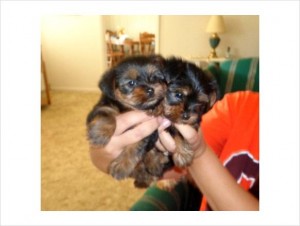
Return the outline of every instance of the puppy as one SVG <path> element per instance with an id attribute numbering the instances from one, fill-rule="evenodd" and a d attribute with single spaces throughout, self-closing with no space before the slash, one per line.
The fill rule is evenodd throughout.
<path id="1" fill-rule="evenodd" d="M 194 64 L 175 57 L 173 57 L 166 60 L 164 74 L 167 86 L 166 94 L 163 103 L 163 113 L 164 117 L 168 118 L 172 123 L 185 124 L 192 126 L 194 129 L 198 130 L 200 125 L 202 115 L 209 110 L 219 97 L 219 89 L 216 80 L 202 70 Z M 176 149 L 172 154 L 171 165 L 176 166 L 179 168 L 185 168 L 191 164 L 194 156 L 194 153 L 190 146 L 175 127 L 173 124 L 166 130 L 170 133 L 174 140 L 176 145 Z M 160 189 L 171 191 L 178 182 L 176 179 L 159 180 L 156 184 Z M 190 175 L 185 176 L 180 179 L 196 187 L 197 187 Z M 172 168 L 169 161 L 168 165 L 167 169 Z"/>
<path id="2" fill-rule="evenodd" d="M 103 147 L 109 142 L 115 131 L 116 127 L 116 116 L 122 113 L 135 109 L 143 110 L 151 115 L 157 116 L 163 114 L 162 101 L 164 99 L 166 87 L 164 80 L 164 76 L 162 72 L 164 63 L 164 58 L 159 55 L 151 56 L 139 56 L 127 58 L 105 73 L 99 83 L 99 87 L 102 92 L 102 95 L 99 101 L 88 115 L 87 120 L 87 135 L 91 146 Z M 141 141 L 132 145 L 127 146 L 123 152 L 108 166 L 108 173 L 117 179 L 122 179 L 128 177 L 137 178 L 136 187 L 144 187 L 148 185 L 155 175 L 150 175 L 142 165 L 138 164 L 147 152 L 149 152 L 155 147 L 155 143 L 158 137 L 158 133 L 154 132 L 153 134 Z M 161 154 L 161 161 L 168 166 L 169 157 Z"/>
<path id="3" fill-rule="evenodd" d="M 210 109 L 217 99 L 218 93 L 218 87 L 216 81 L 212 79 L 198 67 L 194 64 L 183 60 L 182 59 L 173 57 L 167 60 L 164 72 L 165 78 L 167 85 L 167 91 L 163 102 L 164 116 L 169 119 L 172 123 L 187 124 L 198 130 L 202 115 Z M 173 155 L 174 164 L 179 167 L 184 167 L 191 164 L 193 157 L 193 152 L 189 146 L 174 126 L 168 128 L 169 133 L 173 136 L 176 144 L 176 149 Z"/>
<path id="4" fill-rule="evenodd" d="M 164 75 L 167 88 L 166 94 L 162 103 L 163 107 L 163 116 L 169 119 L 172 123 L 187 124 L 198 130 L 202 115 L 208 111 L 217 99 L 219 91 L 216 81 L 210 77 L 194 64 L 183 60 L 179 58 L 172 57 L 165 61 L 163 73 Z M 138 166 L 139 170 L 135 171 L 139 174 L 135 176 L 138 178 L 145 175 L 145 171 L 149 173 L 152 177 L 148 176 L 147 184 L 149 185 L 151 181 L 155 181 L 162 177 L 163 173 L 174 166 L 181 168 L 189 166 L 193 160 L 194 152 L 182 136 L 173 125 L 166 130 L 171 134 L 175 141 L 176 145 L 176 149 L 174 153 L 164 153 L 154 148 L 145 154 Z M 174 186 L 175 183 L 169 181 L 163 185 L 167 185 L 167 189 Z"/>
<path id="5" fill-rule="evenodd" d="M 169 119 L 172 123 L 187 124 L 198 130 L 202 115 L 210 109 L 217 99 L 218 93 L 218 87 L 216 81 L 210 77 L 194 64 L 183 60 L 179 58 L 172 57 L 167 60 L 164 72 L 165 78 L 167 85 L 167 91 L 163 102 L 164 116 Z M 174 138 L 176 145 L 176 149 L 172 156 L 175 166 L 181 167 L 185 167 L 190 165 L 193 159 L 194 152 L 191 149 L 189 145 L 174 126 L 169 126 L 168 131 Z"/>

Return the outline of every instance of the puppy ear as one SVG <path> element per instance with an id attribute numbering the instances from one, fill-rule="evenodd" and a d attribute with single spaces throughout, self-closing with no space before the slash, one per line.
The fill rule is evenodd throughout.
<path id="1" fill-rule="evenodd" d="M 214 105 L 217 100 L 217 93 L 215 92 L 213 92 L 209 94 L 209 108 L 210 108 Z"/>
<path id="2" fill-rule="evenodd" d="M 209 94 L 209 99 L 210 107 L 212 107 L 215 103 L 216 101 L 220 99 L 220 92 L 218 84 L 216 80 L 217 79 L 213 79 L 210 83 L 211 90 L 212 90 Z"/>
<path id="3" fill-rule="evenodd" d="M 114 69 L 111 69 L 104 73 L 98 85 L 103 94 L 111 98 L 115 98 L 114 92 L 115 90 L 115 80 L 116 74 Z"/>
<path id="4" fill-rule="evenodd" d="M 151 55 L 150 58 L 151 62 L 158 66 L 158 67 L 162 67 L 161 68 L 165 66 L 166 62 L 166 60 L 159 54 L 155 54 L 157 55 Z"/>

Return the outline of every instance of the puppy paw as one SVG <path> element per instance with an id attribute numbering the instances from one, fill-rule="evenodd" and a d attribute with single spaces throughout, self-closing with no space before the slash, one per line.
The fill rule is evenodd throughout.
<path id="1" fill-rule="evenodd" d="M 149 161 L 145 162 L 147 170 L 151 175 L 154 175 L 160 177 L 162 176 L 165 170 L 170 163 L 170 157 L 166 155 L 165 155 L 161 152 L 162 153 L 158 153 L 158 155 L 151 161 Z"/>
<path id="2" fill-rule="evenodd" d="M 183 146 L 178 148 L 173 154 L 173 160 L 175 165 L 179 167 L 184 167 L 189 166 L 192 162 L 194 155 L 194 154 L 193 150 L 190 149 L 188 145 L 183 145 Z"/>
<path id="3" fill-rule="evenodd" d="M 146 171 L 150 173 L 150 174 L 154 176 L 160 177 L 162 176 L 165 169 L 167 169 L 170 164 L 171 166 L 171 161 L 172 161 L 168 152 L 164 153 L 155 148 L 151 149 L 153 150 L 148 151 L 145 155 L 143 160 L 145 167 Z"/>
<path id="4" fill-rule="evenodd" d="M 114 133 L 116 125 L 114 120 L 110 120 L 112 121 L 111 123 L 107 123 L 106 121 L 99 119 L 96 118 L 96 119 L 89 123 L 88 125 L 87 136 L 89 141 L 92 146 L 98 146 L 102 147 L 106 145 L 110 140 Z"/>
<path id="5" fill-rule="evenodd" d="M 128 177 L 129 177 L 132 172 L 133 168 L 125 161 L 121 162 L 114 160 L 116 161 L 111 162 L 111 163 L 108 168 L 108 173 L 114 177 L 115 179 L 120 180 L 124 179 Z"/>
<path id="6" fill-rule="evenodd" d="M 163 174 L 164 166 L 162 165 L 149 165 L 151 166 L 147 166 L 147 170 L 151 175 L 162 176 Z"/>

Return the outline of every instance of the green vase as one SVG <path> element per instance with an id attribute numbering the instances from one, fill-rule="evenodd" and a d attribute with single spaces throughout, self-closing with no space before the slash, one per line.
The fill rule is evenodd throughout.
<path id="1" fill-rule="evenodd" d="M 214 49 L 218 46 L 220 42 L 220 38 L 217 36 L 215 37 L 210 37 L 209 42 L 211 47 Z"/>

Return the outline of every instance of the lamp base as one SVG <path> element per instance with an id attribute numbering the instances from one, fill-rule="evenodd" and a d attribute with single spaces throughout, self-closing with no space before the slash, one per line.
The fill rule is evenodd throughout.
<path id="1" fill-rule="evenodd" d="M 220 42 L 220 39 L 217 33 L 213 33 L 213 35 L 212 33 L 209 39 L 209 42 L 212 49 L 208 57 L 211 58 L 217 58 L 216 49 Z"/>
<path id="2" fill-rule="evenodd" d="M 208 57 L 209 59 L 213 58 L 217 58 L 218 57 L 216 53 L 215 49 L 212 49 Z"/>

